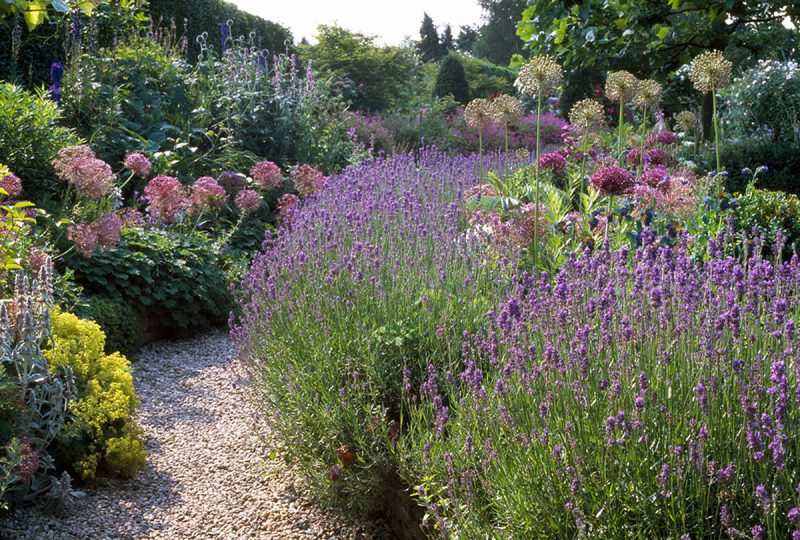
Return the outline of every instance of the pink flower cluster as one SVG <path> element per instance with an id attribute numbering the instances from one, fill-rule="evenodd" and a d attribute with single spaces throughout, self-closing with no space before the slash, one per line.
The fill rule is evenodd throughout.
<path id="1" fill-rule="evenodd" d="M 117 214 L 120 218 L 124 228 L 142 228 L 146 222 L 146 218 L 140 211 L 130 207 L 123 207 L 117 211 Z"/>
<path id="2" fill-rule="evenodd" d="M 114 188 L 114 174 L 110 166 L 105 162 L 97 158 L 91 148 L 85 145 L 80 145 L 63 148 L 59 151 L 58 156 L 52 163 L 58 177 L 74 186 L 79 195 L 96 199 L 100 199 L 112 195 Z"/>
<path id="3" fill-rule="evenodd" d="M 13 174 L 9 174 L 0 179 L 0 189 L 5 190 L 9 197 L 15 197 L 19 196 L 22 190 L 22 184 L 20 178 Z"/>
<path id="4" fill-rule="evenodd" d="M 40 452 L 28 441 L 27 437 L 23 437 L 21 441 L 22 445 L 21 452 L 22 459 L 16 470 L 22 484 L 26 486 L 30 485 L 31 480 L 38 470 L 40 465 Z"/>
<path id="5" fill-rule="evenodd" d="M 274 163 L 270 161 L 263 161 L 253 166 L 250 171 L 250 175 L 256 184 L 264 190 L 276 189 L 280 187 L 282 183 L 282 178 L 280 168 Z"/>
<path id="6" fill-rule="evenodd" d="M 301 204 L 300 200 L 295 194 L 287 193 L 278 198 L 277 203 L 277 211 L 280 221 L 286 221 L 290 219 L 292 214 L 298 210 L 299 210 Z"/>
<path id="7" fill-rule="evenodd" d="M 652 134 L 647 137 L 646 141 L 648 145 L 653 145 L 657 144 L 667 146 L 675 145 L 680 141 L 676 133 L 669 131 L 662 131 L 657 133 Z"/>
<path id="8" fill-rule="evenodd" d="M 562 175 L 566 169 L 567 161 L 560 151 L 553 151 L 541 155 L 539 159 L 539 168 L 550 170 L 556 175 Z"/>
<path id="9" fill-rule="evenodd" d="M 148 182 L 144 189 L 144 194 L 148 202 L 147 211 L 152 218 L 162 221 L 166 223 L 170 223 L 183 211 L 187 208 L 189 204 L 184 187 L 177 178 L 162 175 L 154 178 Z"/>
<path id="10" fill-rule="evenodd" d="M 651 149 L 645 151 L 643 159 L 641 157 L 641 152 L 639 148 L 634 148 L 629 151 L 626 157 L 626 162 L 629 167 L 638 167 L 643 162 L 645 167 L 649 167 L 668 166 L 671 161 L 671 156 L 665 151 L 659 148 Z"/>
<path id="11" fill-rule="evenodd" d="M 291 177 L 295 187 L 301 194 L 308 195 L 316 192 L 324 185 L 327 179 L 318 169 L 308 164 L 304 164 L 295 168 L 292 172 Z"/>
<path id="12" fill-rule="evenodd" d="M 191 187 L 189 201 L 189 212 L 196 215 L 208 209 L 214 208 L 218 208 L 224 205 L 227 194 L 225 190 L 214 178 L 206 176 L 198 179 Z"/>
<path id="13" fill-rule="evenodd" d="M 245 189 L 238 193 L 235 198 L 235 204 L 238 209 L 243 212 L 253 212 L 259 209 L 261 204 L 262 198 L 255 190 Z"/>
<path id="14" fill-rule="evenodd" d="M 537 233 L 539 239 L 546 238 L 549 234 L 551 227 L 546 218 L 547 211 L 543 204 L 538 204 L 538 223 L 537 220 L 537 205 L 533 203 L 528 203 L 518 208 L 512 213 L 511 226 L 511 239 L 520 246 L 526 247 L 537 238 Z"/>
<path id="15" fill-rule="evenodd" d="M 119 242 L 123 225 L 122 219 L 115 213 L 110 213 L 98 219 L 93 222 L 73 225 L 69 226 L 67 230 L 67 238 L 72 241 L 83 256 L 87 258 L 91 258 L 97 248 L 103 250 L 115 247 Z"/>
<path id="16" fill-rule="evenodd" d="M 644 202 L 652 204 L 661 210 L 677 215 L 687 214 L 697 207 L 699 200 L 695 174 L 690 171 L 676 171 L 669 177 L 665 188 L 656 188 L 644 183 L 635 187 L 634 195 Z"/>
<path id="17" fill-rule="evenodd" d="M 642 183 L 652 188 L 664 191 L 669 191 L 670 177 L 666 170 L 662 167 L 658 167 L 647 170 L 642 174 L 641 179 Z"/>
<path id="18" fill-rule="evenodd" d="M 592 175 L 590 179 L 590 184 L 603 194 L 614 196 L 627 194 L 632 192 L 635 185 L 635 177 L 630 171 L 616 166 L 602 167 Z"/>
<path id="19" fill-rule="evenodd" d="M 244 187 L 245 183 L 243 175 L 235 171 L 226 171 L 220 175 L 218 180 L 228 194 L 234 195 L 240 191 Z"/>
<path id="20" fill-rule="evenodd" d="M 141 178 L 144 179 L 148 177 L 152 169 L 152 164 L 146 156 L 140 153 L 132 153 L 125 157 L 124 166 L 128 169 Z"/>
<path id="21" fill-rule="evenodd" d="M 463 195 L 463 200 L 465 204 L 474 199 L 478 199 L 485 196 L 489 197 L 498 195 L 496 188 L 489 184 L 477 184 L 466 189 Z"/>

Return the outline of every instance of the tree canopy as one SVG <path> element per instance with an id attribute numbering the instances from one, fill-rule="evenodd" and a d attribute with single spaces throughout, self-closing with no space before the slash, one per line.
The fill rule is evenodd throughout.
<path id="1" fill-rule="evenodd" d="M 440 42 L 438 33 L 435 25 L 431 17 L 425 12 L 420 30 L 420 39 L 417 43 L 417 49 L 421 58 L 424 62 L 428 62 L 438 60 L 444 56 L 443 48 Z"/>
<path id="2" fill-rule="evenodd" d="M 454 54 L 448 54 L 441 62 L 434 89 L 434 97 L 445 97 L 449 95 L 453 97 L 457 102 L 464 104 L 469 100 L 469 87 L 464 67 Z"/>
<path id="3" fill-rule="evenodd" d="M 485 23 L 479 30 L 479 34 L 472 50 L 475 55 L 500 65 L 507 65 L 513 55 L 523 53 L 524 42 L 516 35 L 517 25 L 527 4 L 526 0 L 480 0 L 479 2 L 484 11 Z"/>
<path id="4" fill-rule="evenodd" d="M 668 72 L 687 62 L 699 52 L 712 49 L 723 50 L 729 43 L 732 35 L 740 28 L 780 21 L 787 17 L 796 23 L 800 21 L 800 4 L 797 0 L 781 1 L 723 0 L 586 0 L 579 2 L 568 0 L 529 0 L 516 33 L 536 52 L 552 54 L 557 57 L 568 67 L 593 66 L 600 69 L 629 69 L 649 75 Z"/>
<path id="5" fill-rule="evenodd" d="M 77 8 L 87 15 L 91 15 L 92 12 L 102 0 L 1 0 L 0 5 L 0 19 L 10 15 L 21 14 L 25 21 L 29 31 L 34 29 L 48 19 L 52 13 L 64 15 Z M 125 8 L 124 4 L 132 4 L 132 0 L 122 0 L 118 2 Z"/>

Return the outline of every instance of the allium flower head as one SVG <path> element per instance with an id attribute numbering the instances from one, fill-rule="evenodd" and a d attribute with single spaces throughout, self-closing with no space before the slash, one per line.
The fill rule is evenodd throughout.
<path id="1" fill-rule="evenodd" d="M 564 173 L 566 169 L 567 161 L 560 151 L 553 151 L 541 155 L 539 161 L 539 168 L 551 170 L 554 174 L 559 175 Z"/>
<path id="2" fill-rule="evenodd" d="M 651 135 L 647 137 L 647 144 L 649 145 L 658 144 L 666 146 L 670 146 L 678 143 L 679 139 L 677 135 L 670 131 L 662 131 Z"/>
<path id="3" fill-rule="evenodd" d="M 142 228 L 146 222 L 145 216 L 140 211 L 130 207 L 123 207 L 117 211 L 117 215 L 119 216 L 124 228 Z"/>
<path id="4" fill-rule="evenodd" d="M 605 86 L 605 92 L 609 99 L 617 102 L 622 101 L 626 103 L 632 101 L 635 96 L 639 82 L 637 78 L 629 72 L 624 70 L 620 70 L 608 74 Z"/>
<path id="5" fill-rule="evenodd" d="M 127 155 L 124 162 L 124 166 L 131 171 L 137 176 L 145 180 L 149 175 L 152 169 L 152 165 L 149 159 L 143 153 L 132 153 Z"/>
<path id="6" fill-rule="evenodd" d="M 468 127 L 479 130 L 484 128 L 491 121 L 491 106 L 489 101 L 483 98 L 477 98 L 468 103 L 464 111 L 464 120 Z"/>
<path id="7" fill-rule="evenodd" d="M 584 134 L 588 133 L 603 125 L 604 121 L 604 110 L 601 103 L 593 99 L 583 99 L 574 104 L 569 113 L 569 121 L 574 127 Z"/>
<path id="8" fill-rule="evenodd" d="M 538 226 L 536 226 L 537 205 L 532 203 L 528 203 L 513 211 L 511 220 L 510 235 L 515 242 L 522 246 L 527 246 L 535 239 L 537 234 L 540 239 L 549 236 L 550 225 L 545 217 L 547 213 L 546 208 L 540 204 L 538 210 Z"/>
<path id="9" fill-rule="evenodd" d="M 303 195 L 308 195 L 316 192 L 324 185 L 327 180 L 323 173 L 311 165 L 307 164 L 303 164 L 293 169 L 291 176 L 292 181 L 296 189 Z"/>
<path id="10" fill-rule="evenodd" d="M 22 184 L 20 178 L 13 174 L 7 174 L 0 179 L 0 188 L 6 191 L 9 197 L 15 197 L 19 196 L 22 190 Z"/>
<path id="11" fill-rule="evenodd" d="M 280 168 L 274 163 L 270 161 L 262 161 L 253 166 L 250 171 L 250 176 L 258 186 L 265 190 L 275 189 L 280 187 L 282 183 L 282 178 Z"/>
<path id="12" fill-rule="evenodd" d="M 99 199 L 110 195 L 114 189 L 114 174 L 110 166 L 105 162 L 96 158 L 94 152 L 87 145 L 78 145 L 64 148 L 60 150 L 57 157 L 52 163 L 58 177 L 74 186 L 77 192 L 81 195 L 92 198 Z"/>
<path id="13" fill-rule="evenodd" d="M 702 93 L 707 93 L 725 86 L 730 82 L 731 77 L 732 63 L 726 59 L 721 51 L 714 50 L 702 54 L 694 58 L 691 63 L 689 77 L 695 88 Z"/>
<path id="14" fill-rule="evenodd" d="M 144 189 L 144 193 L 148 201 L 147 211 L 152 218 L 169 223 L 173 221 L 178 214 L 187 208 L 188 204 L 185 190 L 183 186 L 177 178 L 162 175 L 154 178 L 148 182 Z"/>
<path id="15" fill-rule="evenodd" d="M 676 116 L 676 120 L 675 125 L 676 129 L 684 133 L 694 130 L 699 124 L 697 116 L 694 112 L 686 110 L 681 112 Z"/>
<path id="16" fill-rule="evenodd" d="M 245 189 L 238 193 L 235 198 L 235 206 L 241 211 L 246 213 L 253 212 L 259 209 L 261 204 L 262 198 L 255 190 Z"/>
<path id="17" fill-rule="evenodd" d="M 595 172 L 590 179 L 590 184 L 605 195 L 622 195 L 631 193 L 635 185 L 635 176 L 629 171 L 616 166 L 602 168 Z"/>
<path id="18" fill-rule="evenodd" d="M 227 193 L 234 195 L 244 188 L 245 184 L 245 176 L 235 171 L 226 171 L 221 174 L 218 179 L 218 183 L 223 186 Z"/>
<path id="19" fill-rule="evenodd" d="M 205 176 L 198 179 L 190 188 L 189 207 L 189 211 L 195 215 L 207 209 L 220 207 L 224 204 L 227 194 L 225 190 L 214 178 Z"/>
<path id="20" fill-rule="evenodd" d="M 110 249 L 117 246 L 121 237 L 121 232 L 123 225 L 122 219 L 115 213 L 110 213 L 98 219 L 90 224 L 97 238 L 97 245 L 101 250 Z"/>
<path id="21" fill-rule="evenodd" d="M 86 258 L 91 258 L 97 246 L 98 241 L 97 234 L 91 224 L 86 223 L 82 224 L 70 225 L 67 229 L 67 238 L 74 243 L 79 252 Z"/>
<path id="22" fill-rule="evenodd" d="M 659 189 L 666 192 L 669 188 L 670 177 L 664 168 L 658 167 L 647 170 L 643 173 L 641 179 L 643 183 L 652 188 Z"/>
<path id="23" fill-rule="evenodd" d="M 661 99 L 662 87 L 656 80 L 644 80 L 639 82 L 634 99 L 637 106 L 652 109 L 658 107 Z"/>
<path id="24" fill-rule="evenodd" d="M 502 94 L 493 99 L 490 105 L 490 113 L 494 120 L 501 124 L 510 124 L 520 119 L 522 107 L 518 98 L 506 94 Z"/>
<path id="25" fill-rule="evenodd" d="M 561 66 L 551 57 L 543 55 L 531 57 L 521 68 L 516 84 L 523 93 L 529 96 L 548 97 L 555 92 L 561 83 L 563 76 L 563 72 Z"/>
<path id="26" fill-rule="evenodd" d="M 284 221 L 291 217 L 292 214 L 300 208 L 301 202 L 299 198 L 295 195 L 290 193 L 287 193 L 278 198 L 277 203 L 277 212 L 281 221 Z"/>

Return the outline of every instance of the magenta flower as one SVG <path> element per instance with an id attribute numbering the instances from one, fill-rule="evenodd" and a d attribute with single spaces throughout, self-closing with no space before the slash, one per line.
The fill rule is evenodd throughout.
<path id="1" fill-rule="evenodd" d="M 89 223 L 82 224 L 70 225 L 67 229 L 67 238 L 74 243 L 79 252 L 86 258 L 91 258 L 98 244 L 98 239 L 96 230 Z"/>
<path id="2" fill-rule="evenodd" d="M 605 195 L 609 195 L 614 196 L 627 194 L 632 192 L 635 185 L 635 179 L 632 173 L 626 170 L 616 166 L 602 168 L 595 172 L 590 179 L 590 184 Z"/>
<path id="3" fill-rule="evenodd" d="M 224 204 L 227 194 L 225 190 L 214 178 L 206 176 L 198 179 L 190 188 L 189 207 L 190 214 L 198 214 L 205 210 L 212 208 L 219 208 Z"/>
<path id="4" fill-rule="evenodd" d="M 662 131 L 648 136 L 646 140 L 648 145 L 658 144 L 662 145 L 667 146 L 673 145 L 678 143 L 679 139 L 676 133 L 669 131 Z"/>
<path id="5" fill-rule="evenodd" d="M 116 247 L 120 241 L 123 222 L 119 215 L 115 213 L 110 213 L 96 220 L 90 224 L 96 235 L 97 241 L 97 246 L 102 250 Z"/>
<path id="6" fill-rule="evenodd" d="M 553 152 L 546 153 L 540 156 L 539 161 L 539 168 L 551 170 L 554 174 L 559 175 L 563 174 L 565 172 L 567 163 L 565 158 L 560 151 L 551 151 Z"/>
<path id="7" fill-rule="evenodd" d="M 280 168 L 274 163 L 270 161 L 263 161 L 253 166 L 250 171 L 250 175 L 258 186 L 265 190 L 276 189 L 280 187 L 282 183 L 282 178 Z"/>
<path id="8" fill-rule="evenodd" d="M 9 197 L 15 197 L 19 196 L 22 190 L 22 184 L 20 178 L 13 174 L 9 174 L 0 179 L 0 188 L 6 191 Z"/>
<path id="9" fill-rule="evenodd" d="M 144 194 L 148 201 L 147 211 L 152 218 L 168 223 L 172 222 L 178 214 L 187 208 L 188 202 L 184 187 L 177 178 L 162 175 L 154 178 L 148 182 L 144 189 Z"/>
<path id="10" fill-rule="evenodd" d="M 295 168 L 292 172 L 291 177 L 295 187 L 301 194 L 308 195 L 318 191 L 325 183 L 328 179 L 318 169 L 308 164 L 304 164 Z"/>
<path id="11" fill-rule="evenodd" d="M 141 178 L 144 179 L 148 177 L 152 169 L 152 165 L 149 159 L 144 154 L 138 153 L 132 153 L 125 157 L 124 166 L 128 169 Z"/>
<path id="12" fill-rule="evenodd" d="M 259 209 L 261 204 L 262 198 L 255 190 L 245 189 L 238 193 L 235 198 L 235 206 L 241 211 L 246 213 L 253 212 Z"/>
<path id="13" fill-rule="evenodd" d="M 651 188 L 658 189 L 665 192 L 669 190 L 670 181 L 670 177 L 664 168 L 653 168 L 644 172 L 641 177 L 642 182 Z"/>

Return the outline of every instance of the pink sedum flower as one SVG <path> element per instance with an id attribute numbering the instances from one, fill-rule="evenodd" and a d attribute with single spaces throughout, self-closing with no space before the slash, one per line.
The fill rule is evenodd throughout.
<path id="1" fill-rule="evenodd" d="M 318 169 L 308 164 L 304 164 L 295 168 L 292 172 L 291 177 L 295 187 L 301 194 L 308 195 L 316 192 L 326 183 L 327 179 Z"/>
<path id="2" fill-rule="evenodd" d="M 253 212 L 259 209 L 261 204 L 262 198 L 255 190 L 245 189 L 238 193 L 235 198 L 235 206 L 241 211 L 247 213 Z"/>
<path id="3" fill-rule="evenodd" d="M 137 176 L 145 180 L 149 175 L 152 169 L 152 165 L 149 159 L 144 154 L 138 153 L 132 153 L 125 157 L 124 166 L 131 171 Z"/>
<path id="4" fill-rule="evenodd" d="M 256 184 L 261 188 L 265 190 L 278 189 L 282 184 L 282 178 L 280 168 L 274 163 L 270 161 L 263 161 L 253 166 L 250 171 L 250 175 Z"/>
<path id="5" fill-rule="evenodd" d="M 0 179 L 0 188 L 6 191 L 9 197 L 15 197 L 19 196 L 22 191 L 22 184 L 20 178 L 13 174 L 9 174 Z"/>
<path id="6" fill-rule="evenodd" d="M 219 208 L 224 205 L 227 195 L 225 190 L 214 178 L 205 176 L 198 179 L 190 188 L 189 209 L 190 213 L 194 214 L 198 214 L 208 209 Z"/>
<path id="7" fill-rule="evenodd" d="M 148 182 L 144 189 L 144 194 L 148 201 L 147 211 L 152 218 L 166 223 L 170 223 L 183 211 L 187 208 L 189 204 L 184 187 L 177 178 L 162 175 L 154 178 Z"/>

